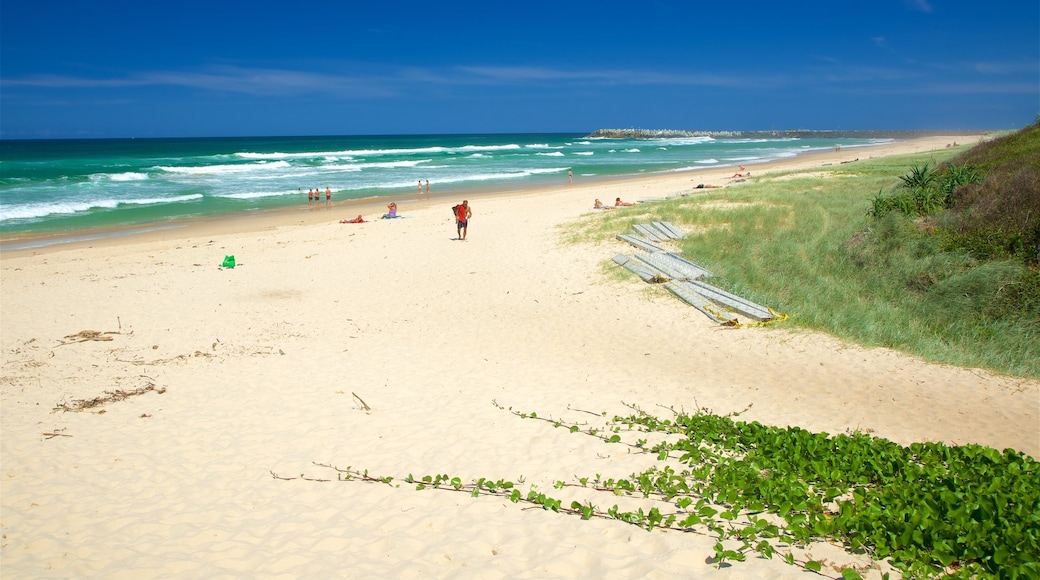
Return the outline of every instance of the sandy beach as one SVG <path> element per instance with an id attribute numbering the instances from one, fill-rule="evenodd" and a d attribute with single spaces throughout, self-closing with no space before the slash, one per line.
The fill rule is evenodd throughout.
<path id="1" fill-rule="evenodd" d="M 582 520 L 489 497 L 338 480 L 334 466 L 389 476 L 439 474 L 525 481 L 549 492 L 554 481 L 599 474 L 622 478 L 653 464 L 652 458 L 511 414 L 495 405 L 573 421 L 598 421 L 588 413 L 627 414 L 629 403 L 648 410 L 708 408 L 721 415 L 749 408 L 740 418 L 834 433 L 859 430 L 902 443 L 928 441 L 1010 447 L 1040 458 L 1040 382 L 929 363 L 890 350 L 860 348 L 820 334 L 765 328 L 724 329 L 665 292 L 631 277 L 621 282 L 604 272 L 613 255 L 631 250 L 622 243 L 565 244 L 559 227 L 591 212 L 593 199 L 652 200 L 696 192 L 698 182 L 739 188 L 731 169 L 570 184 L 551 189 L 469 197 L 473 215 L 466 241 L 458 241 L 450 209 L 460 198 L 398 199 L 402 219 L 379 220 L 385 205 L 371 202 L 194 224 L 187 227 L 3 253 L 0 263 L 0 336 L 2 340 L 0 471 L 0 563 L 4 578 L 327 577 L 360 578 L 664 578 L 715 575 L 727 578 L 795 578 L 806 573 L 781 561 L 756 558 L 717 570 L 710 559 L 715 539 L 703 534 L 647 531 L 616 521 Z M 980 137 L 935 137 L 798 157 L 788 162 L 748 167 L 755 177 L 797 168 L 826 172 L 854 159 L 933 150 Z M 808 555 L 838 565 L 862 563 L 862 559 L 821 543 Z M 109 398 L 90 408 L 73 412 L 76 402 Z M 225 255 L 236 256 L 236 269 L 218 268 Z M 361 212 L 368 223 L 340 224 Z"/>

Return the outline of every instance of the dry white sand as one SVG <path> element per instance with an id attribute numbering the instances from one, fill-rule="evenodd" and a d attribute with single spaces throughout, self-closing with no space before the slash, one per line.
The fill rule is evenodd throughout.
<path id="1" fill-rule="evenodd" d="M 488 497 L 343 481 L 323 463 L 393 476 L 438 474 L 524 481 L 568 501 L 577 492 L 551 489 L 555 480 L 586 476 L 625 477 L 654 463 L 654 459 L 534 420 L 521 420 L 491 403 L 574 421 L 598 421 L 585 411 L 625 414 L 625 402 L 668 415 L 660 406 L 730 413 L 754 405 L 740 418 L 834 433 L 860 429 L 906 444 L 915 441 L 973 442 L 1040 455 L 1040 383 L 929 363 L 890 350 L 858 348 L 822 335 L 767 329 L 723 329 L 661 290 L 636 281 L 618 282 L 602 273 L 605 260 L 631 249 L 620 244 L 564 245 L 557 226 L 590 211 L 592 199 L 645 199 L 687 192 L 698 182 L 726 184 L 729 171 L 561 186 L 556 190 L 471 198 L 474 213 L 467 241 L 457 241 L 449 209 L 458 199 L 400 203 L 403 219 L 339 225 L 356 207 L 285 214 L 3 255 L 2 265 L 2 429 L 0 478 L 2 571 L 5 578 L 76 577 L 659 578 L 712 574 L 732 578 L 802 577 L 803 570 L 760 557 L 717 570 L 710 561 L 715 540 L 702 534 L 645 531 L 613 520 L 585 521 Z M 850 159 L 932 149 L 973 137 L 944 137 L 801 158 L 783 165 L 750 168 L 755 175 L 776 169 L 832 166 Z M 74 413 L 56 406 L 152 387 L 141 394 Z M 809 555 L 832 562 L 860 561 L 820 544 Z M 83 330 L 112 331 L 109 342 L 66 338 Z M 228 253 L 241 264 L 233 270 L 216 267 Z M 604 509 L 614 498 L 592 497 Z M 363 411 L 353 393 L 372 408 Z"/>

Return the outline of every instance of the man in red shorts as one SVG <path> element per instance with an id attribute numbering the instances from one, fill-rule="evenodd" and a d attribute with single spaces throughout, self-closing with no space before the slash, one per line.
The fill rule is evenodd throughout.
<path id="1" fill-rule="evenodd" d="M 468 201 L 464 200 L 461 204 L 454 206 L 454 210 L 457 224 L 458 240 L 465 240 L 467 231 L 468 220 L 472 215 L 472 211 L 468 205 Z"/>

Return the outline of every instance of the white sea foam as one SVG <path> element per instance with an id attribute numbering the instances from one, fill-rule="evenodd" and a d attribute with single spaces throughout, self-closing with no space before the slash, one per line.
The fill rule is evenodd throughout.
<path id="1" fill-rule="evenodd" d="M 522 148 L 517 144 L 506 144 L 508 145 L 488 146 L 478 146 L 470 145 L 459 147 L 456 150 L 460 152 L 479 151 L 495 151 L 518 150 Z"/>
<path id="2" fill-rule="evenodd" d="M 625 149 L 624 152 L 629 153 L 637 153 L 642 151 L 638 148 L 628 148 L 630 149 Z"/>
<path id="3" fill-rule="evenodd" d="M 507 172 L 465 175 L 461 175 L 456 177 L 444 177 L 438 178 L 438 182 L 443 183 L 453 183 L 473 181 L 485 181 L 518 179 L 535 175 L 544 174 L 561 173 L 567 170 L 564 168 L 542 168 L 540 169 L 531 169 Z"/>
<path id="4" fill-rule="evenodd" d="M 106 176 L 112 181 L 136 181 L 147 180 L 149 176 L 145 173 L 137 172 L 125 172 L 127 173 L 111 174 Z"/>
<path id="5" fill-rule="evenodd" d="M 734 139 L 727 142 L 732 143 L 766 143 L 781 142 L 800 141 L 800 138 L 794 137 L 789 137 L 781 138 L 754 138 Z"/>
<path id="6" fill-rule="evenodd" d="M 141 198 L 120 200 L 111 198 L 91 200 L 28 204 L 16 206 L 0 206 L 0 222 L 11 220 L 40 218 L 52 215 L 66 215 L 89 211 L 95 209 L 114 209 L 121 205 L 145 205 L 181 202 L 202 198 L 202 194 L 189 194 L 165 198 Z"/>
<path id="7" fill-rule="evenodd" d="M 667 146 L 669 147 L 674 146 L 696 145 L 706 143 L 715 142 L 714 138 L 707 136 L 700 137 L 681 137 L 662 139 L 655 138 L 642 140 L 640 142 L 645 142 L 652 145 Z"/>
<path id="8" fill-rule="evenodd" d="M 541 152 L 536 154 L 540 156 L 559 157 L 563 157 L 566 155 L 562 152 L 556 151 L 552 152 Z"/>
<path id="9" fill-rule="evenodd" d="M 699 160 L 695 161 L 695 163 L 700 164 L 718 164 L 719 162 L 718 160 L 713 158 L 708 158 L 710 159 Z"/>
<path id="10" fill-rule="evenodd" d="M 387 168 L 386 169 L 415 167 L 431 161 L 431 159 L 424 159 L 420 160 L 409 160 L 382 162 L 365 162 L 342 166 L 338 166 L 347 169 Z"/>
<path id="11" fill-rule="evenodd" d="M 287 161 L 276 161 L 274 162 L 265 162 L 250 164 L 239 164 L 183 167 L 163 166 L 155 167 L 157 169 L 167 173 L 193 175 L 214 175 L 251 172 L 260 170 L 265 171 L 273 169 L 283 169 L 291 166 Z"/>
<path id="12" fill-rule="evenodd" d="M 259 191 L 255 192 L 248 192 L 225 194 L 216 194 L 213 196 L 227 199 L 255 199 L 273 197 L 292 196 L 299 195 L 300 191 Z"/>
<path id="13" fill-rule="evenodd" d="M 366 149 L 294 153 L 274 152 L 270 153 L 248 152 L 238 152 L 233 155 L 242 159 L 265 160 L 308 159 L 320 159 L 326 157 L 365 157 L 391 155 L 431 154 L 440 153 L 462 153 L 476 151 L 489 151 L 516 150 L 522 147 L 518 144 L 506 144 L 504 145 L 468 145 L 456 147 L 444 147 L 440 146 L 412 148 L 375 149 Z"/>
<path id="14" fill-rule="evenodd" d="M 512 180 L 525 178 L 534 175 L 560 173 L 566 172 L 568 168 L 562 167 L 554 168 L 535 168 L 522 170 L 491 173 L 445 175 L 438 176 L 436 181 L 439 184 Z M 373 184 L 371 187 L 383 189 L 399 189 L 410 188 L 414 190 L 415 186 L 415 181 L 403 182 Z"/>
<path id="15" fill-rule="evenodd" d="M 874 146 L 876 145 L 894 142 L 894 139 L 877 139 L 870 142 L 871 143 L 853 144 L 841 144 L 842 149 L 850 148 L 857 148 Z M 824 150 L 829 148 L 824 147 L 820 147 L 819 150 Z"/>
<path id="16" fill-rule="evenodd" d="M 132 205 L 145 205 L 167 203 L 174 203 L 194 200 L 202 198 L 203 194 L 185 194 L 185 195 L 166 197 L 142 198 L 121 200 L 117 203 Z"/>
<path id="17" fill-rule="evenodd" d="M 579 152 L 575 152 L 572 154 L 577 155 L 586 156 L 590 156 L 594 155 L 594 152 L 590 151 L 581 151 Z"/>

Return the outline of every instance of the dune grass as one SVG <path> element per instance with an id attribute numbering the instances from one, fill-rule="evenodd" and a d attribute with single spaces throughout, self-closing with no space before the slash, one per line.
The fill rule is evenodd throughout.
<path id="1" fill-rule="evenodd" d="M 1040 320 L 1034 313 L 992 315 L 1004 287 L 1020 278 L 1025 266 L 1020 260 L 981 261 L 964 252 L 944 250 L 939 236 L 927 235 L 925 224 L 894 214 L 875 220 L 866 215 L 879 191 L 897 189 L 912 166 L 945 163 L 961 150 L 954 150 L 883 158 L 808 171 L 757 177 L 748 183 L 592 215 L 567 231 L 573 240 L 600 241 L 630 230 L 631 223 L 668 220 L 690 233 L 681 241 L 681 254 L 715 273 L 711 282 L 791 316 L 786 325 L 827 332 L 839 338 L 870 347 L 889 347 L 937 363 L 983 368 L 1010 375 L 1040 379 Z"/>

